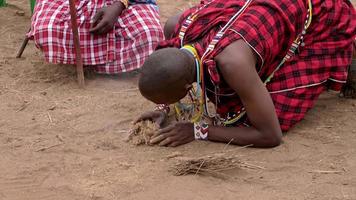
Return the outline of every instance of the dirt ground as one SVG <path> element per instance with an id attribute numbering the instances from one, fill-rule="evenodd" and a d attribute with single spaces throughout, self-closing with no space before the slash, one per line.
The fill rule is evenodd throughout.
<path id="1" fill-rule="evenodd" d="M 23 0 L 8 0 L 9 6 L 0 10 L 0 200 L 49 199 L 53 200 L 92 199 L 96 200 L 117 199 L 197 199 L 309 199 L 321 200 L 330 199 L 356 200 L 356 101 L 339 99 L 336 93 L 327 93 L 321 97 L 314 109 L 309 112 L 305 120 L 286 135 L 282 145 L 273 149 L 257 149 L 228 146 L 227 149 L 234 151 L 246 162 L 263 167 L 257 170 L 237 169 L 226 172 L 228 179 L 221 179 L 208 176 L 173 176 L 169 171 L 170 166 L 175 163 L 175 158 L 168 158 L 173 154 L 182 154 L 183 156 L 196 157 L 221 151 L 226 145 L 207 142 L 196 142 L 176 148 L 136 147 L 124 142 L 132 120 L 145 110 L 149 110 L 154 106 L 139 95 L 136 84 L 137 77 L 127 75 L 114 77 L 100 76 L 87 80 L 85 89 L 79 89 L 76 82 L 75 72 L 72 67 L 46 64 L 31 42 L 27 48 L 22 59 L 14 59 L 15 55 L 29 26 L 30 17 L 28 2 Z M 161 0 L 162 21 L 183 8 L 192 5 L 187 0 L 177 1 Z M 22 17 L 18 10 L 26 11 Z"/>

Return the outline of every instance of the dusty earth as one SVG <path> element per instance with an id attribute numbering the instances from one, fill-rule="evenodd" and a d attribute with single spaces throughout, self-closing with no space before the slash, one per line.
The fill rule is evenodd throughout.
<path id="1" fill-rule="evenodd" d="M 196 142 L 177 148 L 164 148 L 143 146 L 137 147 L 124 142 L 132 120 L 142 112 L 150 109 L 154 106 L 140 96 L 136 85 L 137 77 L 130 75 L 112 77 L 100 76 L 87 80 L 85 89 L 79 89 L 76 82 L 75 72 L 72 67 L 45 64 L 32 42 L 27 48 L 22 59 L 14 59 L 15 55 L 29 26 L 30 17 L 28 1 L 21 0 L 7 0 L 10 5 L 6 8 L 0 8 L 0 175 L 0 200 L 49 199 L 53 200 L 92 199 L 98 200 L 115 199 L 203 199 L 319 199 L 356 199 L 356 101 L 339 99 L 336 93 L 327 93 L 321 97 L 314 109 L 310 111 L 305 120 L 286 135 L 282 145 L 273 149 L 258 149 L 229 146 L 225 149 L 234 151 L 246 162 L 263 167 L 259 169 L 237 169 L 226 172 L 228 179 L 221 179 L 208 176 L 192 176 L 175 177 L 169 171 L 169 167 L 175 163 L 175 155 L 198 157 L 222 151 L 226 146 L 222 144 L 203 142 Z M 161 0 L 162 21 L 183 8 L 192 5 L 187 1 L 177 1 Z M 26 12 L 23 17 L 18 10 Z"/>

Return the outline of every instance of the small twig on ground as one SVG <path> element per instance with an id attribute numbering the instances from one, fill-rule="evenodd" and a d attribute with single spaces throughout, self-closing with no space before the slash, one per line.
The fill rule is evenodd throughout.
<path id="1" fill-rule="evenodd" d="M 128 129 L 125 129 L 117 131 L 117 133 L 126 133 L 131 131 Z"/>
<path id="2" fill-rule="evenodd" d="M 31 102 L 32 101 L 28 102 L 24 102 L 21 106 L 16 112 L 19 112 L 25 110 Z"/>
<path id="3" fill-rule="evenodd" d="M 267 169 L 264 167 L 260 166 L 248 163 L 242 163 L 242 167 L 243 166 L 250 169 Z"/>
<path id="4" fill-rule="evenodd" d="M 223 151 L 227 150 L 226 149 L 231 143 L 234 139 L 233 137 L 228 143 L 224 146 Z"/>
<path id="5" fill-rule="evenodd" d="M 49 119 L 50 123 L 53 123 L 52 118 L 49 112 L 47 112 L 47 115 Z"/>
<path id="6" fill-rule="evenodd" d="M 62 136 L 60 135 L 56 135 L 56 137 L 60 142 L 64 143 L 64 140 Z"/>
<path id="7" fill-rule="evenodd" d="M 180 152 L 173 152 L 173 153 L 167 156 L 166 155 L 166 159 L 170 159 L 180 157 L 182 157 L 184 155 Z"/>
<path id="8" fill-rule="evenodd" d="M 320 170 L 313 170 L 315 171 L 311 171 L 308 173 L 312 173 L 327 174 L 340 174 L 344 172 L 345 171 L 334 171 Z"/>
<path id="9" fill-rule="evenodd" d="M 319 127 L 315 128 L 319 130 L 322 129 L 331 129 L 335 126 L 321 126 Z"/>
<path id="10" fill-rule="evenodd" d="M 36 151 L 36 152 L 40 152 L 56 147 L 61 145 L 64 143 L 58 143 L 60 144 L 56 144 L 51 146 L 41 148 L 37 150 Z"/>

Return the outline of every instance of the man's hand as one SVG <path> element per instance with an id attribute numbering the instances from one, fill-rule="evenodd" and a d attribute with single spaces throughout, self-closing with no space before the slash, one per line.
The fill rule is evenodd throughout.
<path id="1" fill-rule="evenodd" d="M 112 30 L 119 17 L 124 9 L 124 5 L 120 2 L 117 2 L 107 7 L 102 8 L 98 10 L 93 19 L 92 26 L 91 24 L 90 32 L 94 34 L 105 34 Z"/>
<path id="2" fill-rule="evenodd" d="M 167 114 L 161 111 L 151 111 L 143 114 L 134 122 L 136 123 L 142 121 L 149 120 L 155 123 L 160 126 L 161 128 L 163 124 L 167 117 Z"/>
<path id="3" fill-rule="evenodd" d="M 178 122 L 174 124 L 162 129 L 160 129 L 158 133 L 153 136 L 150 142 L 152 144 L 157 144 L 161 146 L 165 146 L 174 147 L 188 143 L 193 141 L 194 139 L 194 127 L 193 123 L 187 122 Z"/>

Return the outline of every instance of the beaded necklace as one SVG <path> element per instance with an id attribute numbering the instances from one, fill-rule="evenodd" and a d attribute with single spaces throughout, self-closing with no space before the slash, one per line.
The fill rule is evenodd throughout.
<path id="1" fill-rule="evenodd" d="M 186 51 L 190 53 L 190 54 L 194 56 L 196 71 L 196 79 L 197 83 L 196 85 L 197 89 L 192 88 L 188 93 L 192 103 L 191 105 L 187 105 L 180 102 L 180 101 L 175 104 L 174 107 L 178 118 L 181 118 L 184 112 L 195 111 L 196 113 L 191 118 L 192 123 L 198 122 L 202 119 L 204 107 L 205 88 L 204 87 L 204 76 L 202 67 L 203 67 L 201 60 L 194 46 L 190 45 L 184 45 L 181 49 Z"/>

